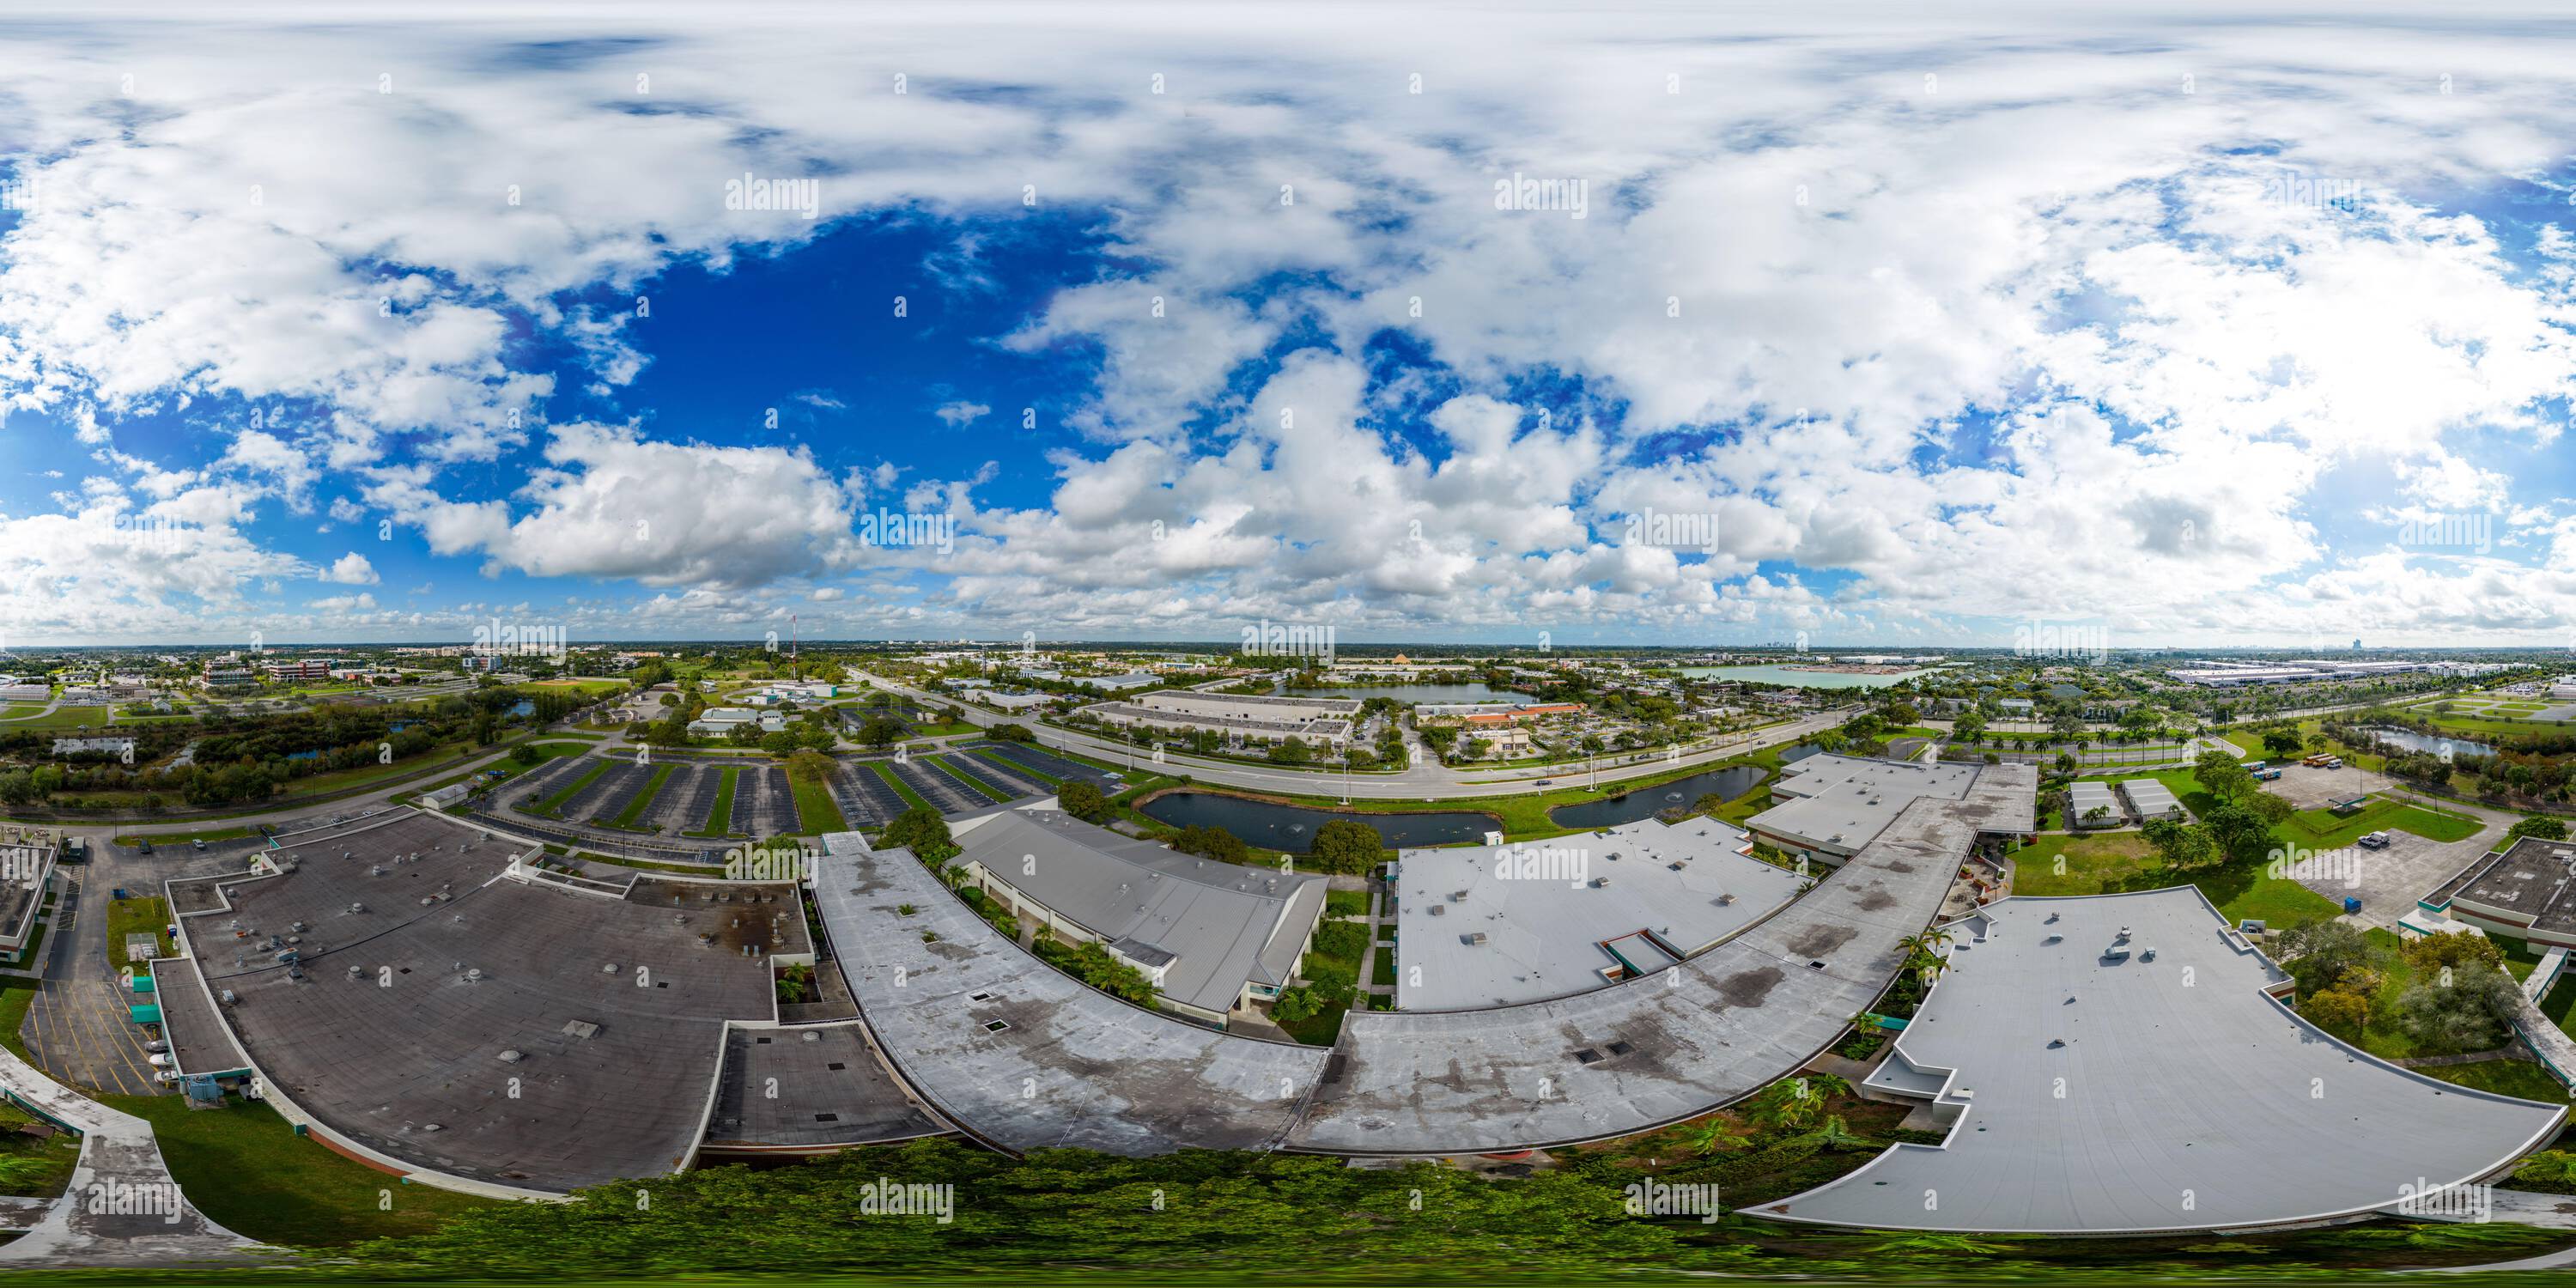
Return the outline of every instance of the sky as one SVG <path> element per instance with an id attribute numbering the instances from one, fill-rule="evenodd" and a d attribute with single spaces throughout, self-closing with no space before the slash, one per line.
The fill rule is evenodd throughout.
<path id="1" fill-rule="evenodd" d="M 1224 640 L 1265 622 L 1371 641 L 1998 646 L 2047 628 L 2127 646 L 2576 646 L 2576 457 L 2562 440 L 2576 378 L 2576 19 L 2534 7 L 1907 5 L 731 5 L 493 6 L 10 8 L 0 39 L 0 645 L 464 640 L 493 622 L 599 640 L 809 638 Z"/>

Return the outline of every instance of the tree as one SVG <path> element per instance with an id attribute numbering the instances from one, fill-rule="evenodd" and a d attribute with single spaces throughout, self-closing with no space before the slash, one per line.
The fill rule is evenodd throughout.
<path id="1" fill-rule="evenodd" d="M 1015 723 L 1007 723 L 990 728 L 988 736 L 995 740 L 1031 743 L 1037 741 L 1034 735 L 1026 726 Z"/>
<path id="2" fill-rule="evenodd" d="M 2276 728 L 2266 731 L 2262 736 L 2262 745 L 2271 756 L 2278 758 L 2296 758 L 2303 747 L 2303 741 L 2296 729 Z"/>
<path id="3" fill-rule="evenodd" d="M 1312 989 L 1303 985 L 1282 990 L 1273 1001 L 1272 1018 L 1279 1023 L 1297 1023 L 1311 1018 L 1322 1011 L 1325 1005 Z"/>
<path id="4" fill-rule="evenodd" d="M 1068 779 L 1059 787 L 1057 795 L 1059 806 L 1067 813 L 1074 817 L 1093 824 L 1106 824 L 1113 815 L 1113 807 L 1098 785 L 1084 779 Z"/>
<path id="5" fill-rule="evenodd" d="M 2418 977 L 2398 998 L 2395 1007 L 2398 1025 L 2425 1051 L 2433 1054 L 2489 1050 L 2502 1044 L 2511 1032 L 2508 1022 L 2520 998 L 2518 987 L 2505 972 L 2484 962 L 2472 962 Z M 2463 936 L 2435 936 L 2439 939 L 2467 938 Z"/>
<path id="6" fill-rule="evenodd" d="M 2241 805 L 2221 805 L 2209 812 L 2202 821 L 2211 839 L 2228 860 L 2241 863 L 2260 862 L 2277 844 L 2270 826 L 2253 810 Z"/>
<path id="7" fill-rule="evenodd" d="M 2234 801 L 2254 792 L 2258 786 L 2249 771 L 2227 751 L 2213 750 L 2202 754 L 2195 763 L 2194 773 L 2201 785 L 2222 801 Z"/>
<path id="8" fill-rule="evenodd" d="M 2366 1026 L 2370 1008 L 2368 999 L 2357 992 L 2334 989 L 2307 995 L 2299 1006 L 2300 1013 L 2317 1026 L 2347 1037 L 2359 1035 Z"/>
<path id="9" fill-rule="evenodd" d="M 2160 818 L 2147 821 L 2141 829 L 2142 836 L 2155 851 L 2165 867 L 2178 870 L 2198 868 L 2215 861 L 2219 854 L 2218 846 L 2204 829 L 2174 819 Z"/>
<path id="10" fill-rule="evenodd" d="M 808 783 L 828 782 L 838 768 L 838 763 L 831 757 L 817 750 L 801 749 L 788 754 L 785 763 L 785 771 L 792 780 Z"/>
<path id="11" fill-rule="evenodd" d="M 1824 1107 L 1833 1097 L 1851 1095 L 1850 1085 L 1843 1078 L 1829 1074 L 1809 1073 L 1777 1081 L 1759 1093 L 1747 1104 L 1746 1117 L 1757 1125 L 1771 1130 L 1789 1132 L 1802 1131 L 1816 1123 Z"/>
<path id="12" fill-rule="evenodd" d="M 1077 946 L 1066 960 L 1071 972 L 1087 984 L 1113 996 L 1143 1005 L 1151 1005 L 1156 991 L 1151 981 L 1137 968 L 1116 958 L 1099 941 L 1091 941 Z"/>
<path id="13" fill-rule="evenodd" d="M 1309 849 L 1310 864 L 1318 871 L 1343 874 L 1364 874 L 1374 869 L 1385 857 L 1384 841 L 1375 828 L 1364 822 L 1347 819 L 1332 819 L 1318 826 Z"/>
<path id="14" fill-rule="evenodd" d="M 1293 735 L 1282 742 L 1270 747 L 1266 758 L 1273 763 L 1291 765 L 1304 765 L 1312 760 L 1312 749 L 1301 739 Z"/>
<path id="15" fill-rule="evenodd" d="M 857 736 L 857 741 L 866 747 L 882 749 L 903 736 L 905 728 L 902 722 L 888 715 L 880 714 L 872 717 L 862 724 Z"/>
<path id="16" fill-rule="evenodd" d="M 886 848 L 906 848 L 924 862 L 935 865 L 955 856 L 960 850 L 953 840 L 945 820 L 937 811 L 917 805 L 896 818 L 879 837 L 879 845 Z"/>
<path id="17" fill-rule="evenodd" d="M 2298 925 L 2283 932 L 2280 938 L 2281 956 L 2304 990 L 2317 993 L 2333 985 L 2370 961 L 2371 949 L 2366 935 L 2360 928 L 2342 921 L 2330 919 Z"/>
<path id="18" fill-rule="evenodd" d="M 2567 840 L 2569 834 L 2565 821 L 2556 818 L 2535 816 L 2524 818 L 2511 826 L 2506 833 L 2508 839 L 2530 837 L 2548 840 Z"/>

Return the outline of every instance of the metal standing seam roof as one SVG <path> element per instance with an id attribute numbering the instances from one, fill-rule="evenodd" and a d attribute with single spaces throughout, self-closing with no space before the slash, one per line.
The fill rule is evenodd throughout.
<path id="1" fill-rule="evenodd" d="M 1936 983 L 1873 1084 L 1955 1106 L 1960 1116 L 1942 1146 L 1896 1145 L 1856 1172 L 1796 1196 L 1744 1210 L 1753 1216 L 1836 1225 L 1990 1232 L 2105 1234 L 2257 1227 L 2370 1212 L 2397 1203 L 2405 1187 L 2480 1181 L 2555 1134 L 2565 1109 L 2461 1087 L 2379 1061 L 2312 1027 L 2271 995 L 2288 977 L 2230 928 L 2195 887 L 2130 894 L 2001 900 L 1952 928 L 1951 967 Z M 2107 956 L 2124 927 L 2129 957 Z"/>
<path id="2" fill-rule="evenodd" d="M 2069 804 L 2066 821 L 2068 827 L 2099 826 L 2113 826 L 2125 820 L 2127 812 L 2108 783 L 2079 780 L 2069 785 Z M 2087 822 L 2087 814 L 2097 806 L 2107 811 L 2098 824 Z"/>
<path id="3" fill-rule="evenodd" d="M 2152 819 L 2168 817 L 2187 817 L 2173 792 L 2162 781 L 2152 778 L 2124 780 L 2119 786 L 2141 819 Z"/>
<path id="4" fill-rule="evenodd" d="M 1023 807 L 983 817 L 959 832 L 960 862 L 979 862 L 996 878 L 1107 941 L 1131 940 L 1160 948 L 1175 958 L 1161 990 L 1173 1000 L 1220 1013 L 1233 1009 L 1246 984 L 1285 985 L 1324 906 L 1325 878 L 1207 860 L 1086 824 L 1059 811 Z"/>

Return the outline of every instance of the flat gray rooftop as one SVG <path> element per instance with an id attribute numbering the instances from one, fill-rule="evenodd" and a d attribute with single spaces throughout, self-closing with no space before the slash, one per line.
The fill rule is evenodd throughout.
<path id="1" fill-rule="evenodd" d="M 2490 860 L 2485 858 L 2444 887 L 2453 900 L 2527 921 L 2537 930 L 2562 936 L 2576 935 L 2576 842 L 2521 838 Z"/>
<path id="2" fill-rule="evenodd" d="M 947 1119 L 1006 1150 L 1081 1147 L 1128 1155 L 1158 1154 L 1185 1148 L 1268 1148 L 1282 1136 L 1320 1077 L 1326 1050 L 1231 1036 L 1121 1002 L 1076 981 L 996 933 L 906 851 L 825 855 L 814 888 L 817 907 L 865 1021 L 906 1078 Z"/>
<path id="3" fill-rule="evenodd" d="M 1747 821 L 1752 830 L 1808 843 L 1831 854 L 1848 854 L 1872 840 L 1917 798 L 1960 800 L 1968 794 L 1979 775 L 1980 766 L 1955 762 L 1919 763 L 1819 754 L 1791 764 L 1771 789 L 1780 802 Z"/>
<path id="4" fill-rule="evenodd" d="M 1747 1212 L 1785 1220 L 1883 1228 L 2086 1234 L 2251 1227 L 2368 1212 L 2397 1202 L 2403 1186 L 2476 1181 L 2551 1138 L 2562 1109 L 2467 1089 L 2379 1062 L 2305 1024 L 2267 993 L 2287 977 L 2231 930 L 2195 888 L 2066 899 L 2008 898 L 1955 925 L 1951 962 L 1873 1083 L 1902 1092 L 1907 1082 L 1959 1115 L 1945 1145 L 1896 1145 L 1863 1168 L 1824 1186 Z M 2130 930 L 2130 958 L 2105 956 L 2123 926 Z"/>
<path id="5" fill-rule="evenodd" d="M 212 993 L 205 985 L 194 959 L 169 957 L 152 963 L 156 1002 L 162 1014 L 162 1032 L 180 1074 L 218 1074 L 245 1068 L 249 1063 L 215 1009 Z"/>
<path id="6" fill-rule="evenodd" d="M 1843 1033 L 1849 1016 L 1873 1003 L 1904 961 L 1896 942 L 1928 925 L 1978 829 L 1958 802 L 1924 798 L 1906 807 L 1880 836 L 1801 899 L 1750 931 L 1666 972 L 1573 997 L 1490 1010 L 1440 1013 L 1354 1012 L 1346 1019 L 1332 1070 L 1288 1144 L 1300 1150 L 1358 1154 L 1482 1152 L 1596 1140 L 1653 1128 L 1733 1102 L 1792 1072 Z"/>
<path id="7" fill-rule="evenodd" d="M 1651 973 L 1736 933 L 1795 898 L 1804 878 L 1739 852 L 1750 843 L 1745 833 L 1712 819 L 1693 818 L 1672 827 L 1653 819 L 1538 842 L 1482 847 L 1403 850 L 1398 881 L 1397 1008 L 1408 1011 L 1459 1010 L 1545 1000 L 1608 986 L 1605 969 Z"/>
<path id="8" fill-rule="evenodd" d="M 186 914 L 188 946 L 209 985 L 238 997 L 220 1010 L 242 1048 L 283 1095 L 347 1138 L 423 1169 L 528 1189 L 558 1190 L 671 1171 L 685 1162 L 698 1141 L 716 1081 L 727 1020 L 775 1018 L 766 951 L 795 951 L 805 938 L 795 889 L 644 881 L 623 901 L 500 879 L 513 848 L 432 815 L 404 813 L 295 836 L 271 857 L 295 865 L 286 875 L 221 882 L 229 908 Z M 305 978 L 294 980 L 270 943 L 292 936 Z"/>
<path id="9" fill-rule="evenodd" d="M 868 1045 L 856 1022 L 783 1028 L 732 1027 L 728 1032 L 721 1085 L 707 1135 L 708 1146 L 820 1148 L 883 1143 L 945 1133 L 947 1129 L 914 1106 Z"/>

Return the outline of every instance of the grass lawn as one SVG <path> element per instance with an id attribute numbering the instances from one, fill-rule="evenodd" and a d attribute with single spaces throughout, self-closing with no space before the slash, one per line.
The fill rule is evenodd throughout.
<path id="1" fill-rule="evenodd" d="M 22 1059 L 28 1059 L 27 1048 L 19 1034 L 38 988 L 38 982 L 30 979 L 0 979 L 0 1044 Z"/>
<path id="2" fill-rule="evenodd" d="M 1366 891 L 1328 890 L 1326 897 L 1325 916 L 1329 918 L 1363 918 L 1368 914 L 1370 897 Z"/>
<path id="3" fill-rule="evenodd" d="M 80 1150 L 80 1137 L 67 1131 L 45 1140 L 17 1134 L 17 1127 L 42 1120 L 5 1102 L 0 1102 L 0 1194 L 31 1197 L 50 1197 L 61 1193 L 76 1167 Z"/>
<path id="4" fill-rule="evenodd" d="M 666 764 L 654 768 L 644 786 L 635 797 L 612 821 L 610 825 L 621 829 L 634 830 L 636 821 L 658 795 L 677 766 Z"/>
<path id="5" fill-rule="evenodd" d="M 571 784 L 538 804 L 538 812 L 561 818 L 560 810 L 572 797 L 602 776 L 613 762 L 603 758 L 599 763 L 577 777 Z"/>
<path id="6" fill-rule="evenodd" d="M 110 707 L 63 707 L 49 714 L 29 719 L 9 721 L 8 728 L 20 730 L 83 728 L 102 726 L 108 722 Z"/>
<path id="7" fill-rule="evenodd" d="M 131 848 L 143 841 L 149 841 L 158 846 L 186 845 L 195 839 L 213 843 L 244 839 L 261 834 L 255 826 L 239 826 L 228 828 L 169 833 L 136 833 L 114 837 L 114 844 Z"/>
<path id="8" fill-rule="evenodd" d="M 729 827 L 740 768 L 726 767 L 720 771 L 720 779 L 712 810 L 703 832 L 687 832 L 685 836 L 705 838 L 720 838 L 726 835 Z"/>
<path id="9" fill-rule="evenodd" d="M 101 1103 L 151 1121 L 165 1162 L 191 1202 L 217 1223 L 253 1239 L 291 1246 L 332 1248 L 367 1239 L 425 1234 L 452 1216 L 497 1202 L 410 1183 L 352 1161 L 294 1133 L 291 1126 L 269 1106 L 228 1099 L 221 1109 L 189 1109 L 180 1096 L 106 1096 Z M 390 1195 L 390 1211 L 379 1210 Z"/>
<path id="10" fill-rule="evenodd" d="M 847 823 L 825 782 L 800 780 L 791 774 L 789 779 L 800 822 L 799 835 L 814 835 L 847 830 Z"/>
<path id="11" fill-rule="evenodd" d="M 175 956 L 175 946 L 165 932 L 169 921 L 167 901 L 159 896 L 111 899 L 107 908 L 106 950 L 111 973 L 120 973 L 130 966 L 139 974 L 144 972 L 141 963 L 128 963 L 125 947 L 126 935 L 150 934 L 155 944 L 155 956 Z"/>
<path id="12" fill-rule="evenodd" d="M 874 772 L 893 788 L 909 807 L 930 808 L 927 801 L 894 774 L 890 766 L 882 761 L 860 762 L 862 767 Z"/>
<path id="13" fill-rule="evenodd" d="M 930 757 L 929 763 L 978 794 L 996 802 L 1003 802 L 1012 798 L 1006 794 L 965 773 L 941 757 Z"/>
<path id="14" fill-rule="evenodd" d="M 2327 810 L 2299 811 L 2276 834 L 2314 849 L 2346 847 L 2368 832 L 2393 828 L 2445 842 L 2462 840 L 2477 833 L 2481 825 L 2476 819 L 2435 812 L 2379 796 L 2350 817 L 2340 817 Z"/>
<path id="15" fill-rule="evenodd" d="M 2453 1084 L 2550 1104 L 2570 1104 L 2569 1091 L 2535 1061 L 2507 1059 L 2459 1065 L 2426 1067 L 2416 1071 Z"/>
<path id="16" fill-rule="evenodd" d="M 2337 915 L 2336 905 L 2293 881 L 2265 876 L 2262 863 L 2220 865 L 2181 871 L 2166 868 L 2140 833 L 2079 836 L 2044 835 L 2015 854 L 2014 892 L 2034 896 L 2069 896 L 2156 889 L 2185 884 L 2197 886 L 2232 924 L 2248 919 L 2262 920 L 2276 929 Z"/>

